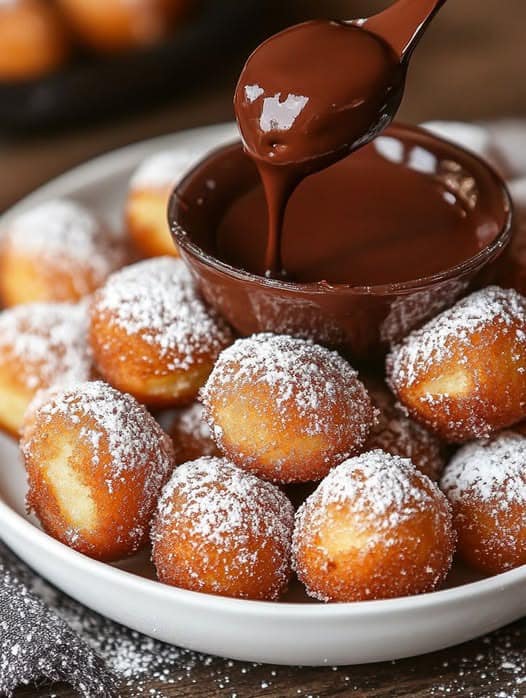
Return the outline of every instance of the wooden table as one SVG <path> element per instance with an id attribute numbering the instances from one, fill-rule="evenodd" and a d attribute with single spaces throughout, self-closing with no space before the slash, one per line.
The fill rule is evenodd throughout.
<path id="1" fill-rule="evenodd" d="M 163 681 L 155 680 L 147 681 L 122 691 L 123 698 L 136 698 L 140 696 L 164 696 L 168 698 L 315 698 L 345 696 L 360 698 L 445 698 L 449 697 L 478 698 L 518 698 L 526 695 L 526 622 L 522 621 L 482 639 L 440 652 L 402 661 L 350 667 L 305 668 L 244 664 L 215 658 L 207 667 L 202 665 L 187 672 L 176 665 Z M 71 690 L 63 686 L 38 690 L 32 687 L 16 691 L 16 698 L 74 698 Z"/>
<path id="2" fill-rule="evenodd" d="M 150 691 L 158 687 L 164 696 L 187 696 L 209 698 L 213 696 L 259 697 L 327 696 L 386 697 L 463 696 L 504 698 L 526 695 L 526 624 L 526 620 L 485 638 L 432 655 L 385 664 L 343 668 L 295 668 L 245 665 L 217 659 L 207 666 L 200 664 L 188 674 L 176 665 L 167 678 L 174 680 L 173 685 L 153 678 L 138 687 L 123 691 L 123 696 L 151 695 Z M 524 28 L 526 24 L 526 3 L 522 0 L 457 0 L 448 4 L 419 49 L 419 59 L 411 70 L 402 117 L 412 122 L 430 118 L 493 118 L 499 116 L 526 116 L 526 81 L 524 77 Z M 0 141 L 0 211 L 43 181 L 95 155 L 137 140 L 181 129 L 231 119 L 231 95 L 235 69 L 226 70 L 214 89 L 206 88 L 145 114 L 73 131 L 36 135 L 22 140 Z M 382 6 L 381 2 L 360 0 L 345 2 L 335 0 L 324 8 L 324 12 L 348 16 Z M 16 695 L 21 698 L 52 696 L 70 698 L 74 694 L 66 687 L 36 689 L 32 687 L 19 690 Z M 314 7 L 311 14 L 319 14 L 319 4 L 311 3 Z M 511 20 L 502 14 L 503 5 Z"/>

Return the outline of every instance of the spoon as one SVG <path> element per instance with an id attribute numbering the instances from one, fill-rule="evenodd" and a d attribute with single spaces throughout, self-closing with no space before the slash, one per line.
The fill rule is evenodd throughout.
<path id="1" fill-rule="evenodd" d="M 268 275 L 280 276 L 282 270 L 279 255 L 281 229 L 286 203 L 292 192 L 304 177 L 333 163 L 371 140 L 392 121 L 401 101 L 409 58 L 427 26 L 445 0 L 399 0 L 382 12 L 367 19 L 344 21 L 314 20 L 290 27 L 265 41 L 249 57 L 240 75 L 234 98 L 235 112 L 246 152 L 253 158 L 260 172 L 268 203 L 269 231 L 265 264 Z"/>

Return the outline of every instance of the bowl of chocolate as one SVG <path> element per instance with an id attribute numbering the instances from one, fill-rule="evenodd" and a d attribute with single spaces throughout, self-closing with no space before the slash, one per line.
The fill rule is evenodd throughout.
<path id="1" fill-rule="evenodd" d="M 330 167 L 305 178 L 294 191 L 286 208 L 280 242 L 281 264 L 287 273 L 273 276 L 265 268 L 268 216 L 264 192 L 256 165 L 238 142 L 218 149 L 195 167 L 174 191 L 169 208 L 170 225 L 179 250 L 198 280 L 206 300 L 215 307 L 242 336 L 264 331 L 297 335 L 333 346 L 358 359 L 381 353 L 390 345 L 471 290 L 492 281 L 498 269 L 500 259 L 511 238 L 511 203 L 503 181 L 486 163 L 473 154 L 418 127 L 394 124 L 370 143 Z"/>
<path id="2" fill-rule="evenodd" d="M 511 203 L 502 180 L 483 161 L 456 146 L 416 128 L 392 124 L 403 95 L 408 65 L 417 43 L 444 0 L 395 2 L 386 10 L 370 18 L 347 21 L 316 20 L 296 25 L 266 40 L 249 57 L 241 73 L 234 95 L 234 110 L 243 142 L 213 153 L 182 181 L 170 199 L 169 222 L 177 245 L 198 280 L 205 297 L 242 336 L 262 331 L 290 334 L 333 346 L 356 359 L 384 354 L 388 346 L 480 284 L 491 282 L 498 259 L 511 237 Z"/>

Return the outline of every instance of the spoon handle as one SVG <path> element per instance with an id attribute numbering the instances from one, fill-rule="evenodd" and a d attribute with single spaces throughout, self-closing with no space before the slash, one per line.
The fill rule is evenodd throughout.
<path id="1" fill-rule="evenodd" d="M 397 0 L 385 10 L 371 17 L 360 21 L 360 25 L 382 38 L 389 43 L 402 60 L 409 56 L 429 23 L 442 6 L 446 0 Z"/>

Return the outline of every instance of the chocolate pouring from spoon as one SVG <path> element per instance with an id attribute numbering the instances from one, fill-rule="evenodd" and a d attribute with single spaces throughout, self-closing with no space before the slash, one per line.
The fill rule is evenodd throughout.
<path id="1" fill-rule="evenodd" d="M 373 139 L 392 121 L 402 98 L 409 58 L 427 26 L 446 0 L 399 0 L 385 10 L 370 18 L 345 22 L 322 20 L 309 21 L 284 30 L 262 43 L 247 60 L 236 87 L 234 106 L 245 149 L 259 169 L 266 195 L 269 218 L 269 228 L 265 265 L 269 276 L 284 276 L 280 257 L 281 231 L 287 200 L 303 178 L 332 164 Z"/>

